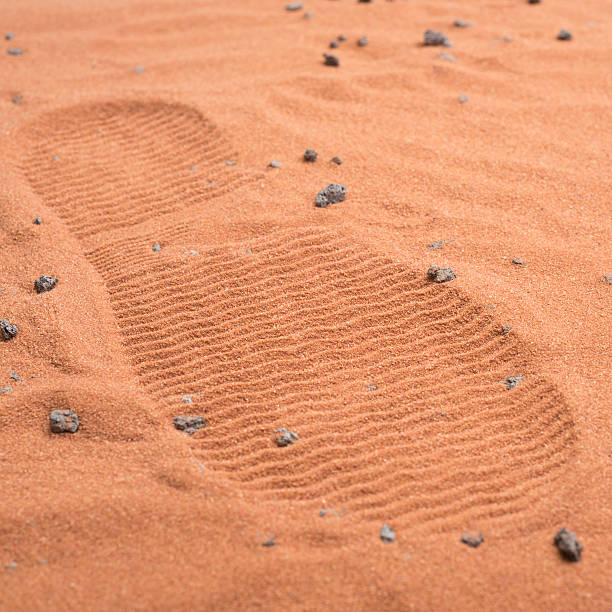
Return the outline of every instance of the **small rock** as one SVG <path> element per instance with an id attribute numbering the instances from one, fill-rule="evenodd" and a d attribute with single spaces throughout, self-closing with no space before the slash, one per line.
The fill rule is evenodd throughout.
<path id="1" fill-rule="evenodd" d="M 316 161 L 318 156 L 317 152 L 313 149 L 309 148 L 304 153 L 304 160 L 308 162 L 314 162 Z"/>
<path id="2" fill-rule="evenodd" d="M 380 533 L 380 537 L 383 542 L 390 543 L 394 542 L 395 538 L 395 533 L 393 529 L 389 526 L 385 524 L 381 528 Z"/>
<path id="3" fill-rule="evenodd" d="M 448 38 L 442 33 L 434 30 L 428 29 L 424 35 L 424 45 L 429 46 L 452 46 Z"/>
<path id="4" fill-rule="evenodd" d="M 184 415 L 179 415 L 173 419 L 174 426 L 177 430 L 182 431 L 192 436 L 197 431 L 204 428 L 206 425 L 204 417 L 200 416 Z"/>
<path id="5" fill-rule="evenodd" d="M 285 447 L 294 443 L 299 437 L 296 433 L 289 431 L 284 427 L 275 431 L 275 433 L 279 433 L 282 435 L 275 439 L 276 445 L 280 447 Z"/>
<path id="6" fill-rule="evenodd" d="M 318 207 L 326 208 L 329 204 L 333 204 L 344 201 L 346 197 L 346 188 L 344 185 L 332 183 L 318 193 L 316 197 L 315 204 Z"/>
<path id="7" fill-rule="evenodd" d="M 307 19 L 312 19 L 314 16 L 315 15 L 311 12 L 307 12 L 304 14 L 304 18 Z"/>
<path id="8" fill-rule="evenodd" d="M 580 561 L 583 548 L 581 544 L 577 539 L 575 534 L 569 531 L 564 526 L 556 535 L 553 542 L 560 552 L 564 559 L 572 562 L 576 562 Z"/>
<path id="9" fill-rule="evenodd" d="M 508 36 L 504 36 L 503 35 L 502 40 L 504 43 L 508 43 L 512 42 L 512 38 Z"/>
<path id="10" fill-rule="evenodd" d="M 428 246 L 429 251 L 430 250 L 441 250 L 444 245 L 446 241 L 441 240 L 437 240 Z"/>
<path id="11" fill-rule="evenodd" d="M 506 325 L 502 325 L 502 327 L 501 331 L 502 335 L 507 335 L 513 329 L 513 325 L 508 324 Z"/>
<path id="12" fill-rule="evenodd" d="M 343 161 L 340 157 L 336 156 L 334 157 L 333 157 L 331 161 L 334 163 L 338 164 L 336 165 L 340 165 L 344 162 Z"/>
<path id="13" fill-rule="evenodd" d="M 278 161 L 274 160 L 270 162 L 268 166 L 272 168 L 280 168 L 282 167 L 282 163 Z"/>
<path id="14" fill-rule="evenodd" d="M 137 74 L 139 75 L 144 73 L 144 67 L 142 66 L 136 66 L 133 71 Z"/>
<path id="15" fill-rule="evenodd" d="M 329 43 L 329 48 L 338 48 L 339 46 L 339 42 L 336 40 L 334 40 Z"/>
<path id="16" fill-rule="evenodd" d="M 226 161 L 225 164 L 227 166 L 232 166 L 236 165 L 236 162 L 234 161 Z"/>
<path id="17" fill-rule="evenodd" d="M 465 20 L 460 18 L 454 20 L 453 25 L 456 27 L 462 28 L 466 28 L 471 27 L 471 24 Z"/>
<path id="18" fill-rule="evenodd" d="M 41 225 L 43 221 L 41 217 L 37 217 L 33 220 L 33 224 L 40 225 Z"/>
<path id="19" fill-rule="evenodd" d="M 464 532 L 461 538 L 461 542 L 462 542 L 471 547 L 476 548 L 482 544 L 483 540 L 483 533 L 478 533 Z"/>
<path id="20" fill-rule="evenodd" d="M 0 331 L 3 337 L 6 341 L 10 340 L 17 335 L 19 330 L 17 326 L 9 322 L 9 320 L 5 318 L 0 320 Z"/>
<path id="21" fill-rule="evenodd" d="M 444 52 L 440 52 L 437 57 L 453 63 L 456 62 L 456 58 L 451 54 L 446 53 Z"/>
<path id="22" fill-rule="evenodd" d="M 469 101 L 469 97 L 465 94 L 460 94 L 458 98 L 459 103 L 463 104 L 468 102 Z"/>
<path id="23" fill-rule="evenodd" d="M 23 99 L 23 94 L 19 93 L 12 98 L 12 102 L 17 105 L 20 104 Z"/>
<path id="24" fill-rule="evenodd" d="M 371 0 L 358 0 L 359 3 L 370 3 L 373 1 Z"/>
<path id="25" fill-rule="evenodd" d="M 607 283 L 607 284 L 612 285 L 612 274 L 608 275 L 606 275 L 605 274 L 604 279 Z"/>
<path id="26" fill-rule="evenodd" d="M 50 413 L 50 428 L 53 433 L 74 433 L 78 430 L 80 425 L 78 416 L 72 410 L 55 410 Z"/>
<path id="27" fill-rule="evenodd" d="M 35 280 L 34 285 L 35 289 L 37 293 L 48 292 L 55 288 L 58 282 L 58 279 L 52 276 L 44 275 Z"/>
<path id="28" fill-rule="evenodd" d="M 337 38 L 337 40 L 341 42 L 345 42 L 347 39 L 347 38 L 344 34 L 340 34 Z"/>
<path id="29" fill-rule="evenodd" d="M 330 54 L 324 54 L 326 53 L 323 54 L 324 58 L 324 65 L 338 67 L 340 64 L 338 57 Z"/>
<path id="30" fill-rule="evenodd" d="M 161 245 L 158 243 L 154 243 L 152 247 L 153 252 L 160 252 L 161 250 Z"/>
<path id="31" fill-rule="evenodd" d="M 452 269 L 448 268 L 443 268 L 436 266 L 431 266 L 428 270 L 427 274 L 432 281 L 436 283 L 442 283 L 451 281 L 455 279 L 456 275 Z"/>
<path id="32" fill-rule="evenodd" d="M 18 48 L 8 48 L 7 51 L 8 54 L 15 56 L 20 56 L 24 53 L 22 49 Z"/>
<path id="33" fill-rule="evenodd" d="M 273 534 L 269 534 L 267 539 L 261 544 L 265 547 L 271 547 L 275 546 L 275 535 Z"/>
<path id="34" fill-rule="evenodd" d="M 21 380 L 17 372 L 12 372 L 10 376 L 10 378 L 17 382 Z"/>
<path id="35" fill-rule="evenodd" d="M 14 33 L 6 33 L 5 36 L 5 40 L 13 40 L 14 38 Z"/>
<path id="36" fill-rule="evenodd" d="M 182 398 L 182 402 L 188 404 L 192 404 L 193 402 L 192 397 L 189 395 L 183 395 Z"/>
<path id="37" fill-rule="evenodd" d="M 8 385 L 10 386 L 4 387 L 0 387 L 0 394 L 7 394 L 11 392 L 12 390 L 12 386 Z"/>
<path id="38" fill-rule="evenodd" d="M 566 29 L 561 29 L 557 36 L 557 39 L 563 41 L 568 41 L 572 39 L 572 34 Z"/>
<path id="39" fill-rule="evenodd" d="M 538 4 L 542 1 L 540 0 L 528 0 L 528 3 L 531 4 Z"/>
<path id="40" fill-rule="evenodd" d="M 368 45 L 369 42 L 367 37 L 366 36 L 362 36 L 357 42 L 357 44 L 359 47 L 363 47 Z"/>
<path id="41" fill-rule="evenodd" d="M 512 261 L 513 264 L 521 266 L 525 266 L 525 260 L 518 258 L 514 258 Z"/>
<path id="42" fill-rule="evenodd" d="M 292 2 L 287 4 L 286 3 L 285 7 L 287 11 L 297 11 L 302 9 L 303 7 L 303 3 L 301 2 Z"/>
<path id="43" fill-rule="evenodd" d="M 507 380 L 501 381 L 504 384 L 508 390 L 510 390 L 514 388 L 520 384 L 520 382 L 524 379 L 522 376 L 516 375 L 518 376 L 511 376 L 506 379 Z"/>

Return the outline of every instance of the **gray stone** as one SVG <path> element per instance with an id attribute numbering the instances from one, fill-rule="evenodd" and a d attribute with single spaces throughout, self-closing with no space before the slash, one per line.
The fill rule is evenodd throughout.
<path id="1" fill-rule="evenodd" d="M 23 99 L 23 94 L 19 93 L 12 98 L 12 102 L 17 105 L 20 104 Z"/>
<path id="2" fill-rule="evenodd" d="M 363 47 L 368 45 L 369 43 L 368 39 L 366 36 L 362 36 L 357 42 L 357 44 L 359 47 Z"/>
<path id="3" fill-rule="evenodd" d="M 482 533 L 464 532 L 461 538 L 461 542 L 462 542 L 471 547 L 476 548 L 482 544 L 484 538 Z"/>
<path id="4" fill-rule="evenodd" d="M 429 46 L 450 46 L 450 42 L 448 38 L 442 33 L 434 30 L 428 29 L 424 34 L 424 45 Z"/>
<path id="5" fill-rule="evenodd" d="M 275 441 L 276 445 L 280 447 L 285 447 L 292 444 L 299 439 L 298 434 L 290 431 L 284 427 L 275 431 L 277 432 L 274 433 L 281 434 Z"/>
<path id="6" fill-rule="evenodd" d="M 35 289 L 37 293 L 41 293 L 50 291 L 55 288 L 58 282 L 58 279 L 52 276 L 44 275 L 35 280 L 34 285 Z"/>
<path id="7" fill-rule="evenodd" d="M 324 57 L 324 64 L 328 66 L 331 66 L 338 67 L 340 64 L 338 57 L 333 55 L 324 53 L 323 55 Z"/>
<path id="8" fill-rule="evenodd" d="M 456 27 L 462 28 L 466 28 L 471 27 L 472 24 L 463 19 L 457 18 L 459 19 L 455 19 L 453 25 Z"/>
<path id="9" fill-rule="evenodd" d="M 395 538 L 395 533 L 393 529 L 389 526 L 385 524 L 381 528 L 380 533 L 380 537 L 383 542 L 390 543 L 394 542 Z"/>
<path id="10" fill-rule="evenodd" d="M 177 430 L 182 431 L 189 435 L 193 435 L 197 431 L 204 428 L 206 424 L 204 417 L 191 415 L 179 415 L 173 419 L 174 426 Z"/>
<path id="11" fill-rule="evenodd" d="M 339 42 L 336 40 L 332 40 L 329 44 L 329 48 L 338 48 L 339 46 Z"/>
<path id="12" fill-rule="evenodd" d="M 451 281 L 455 279 L 456 275 L 452 269 L 448 268 L 443 268 L 436 266 L 431 266 L 428 270 L 427 274 L 432 281 L 436 283 L 442 283 Z"/>
<path id="13" fill-rule="evenodd" d="M 55 410 L 50 413 L 50 428 L 53 433 L 76 433 L 80 425 L 78 415 L 70 410 Z"/>
<path id="14" fill-rule="evenodd" d="M 18 48 L 8 48 L 7 51 L 8 54 L 11 55 L 15 56 L 19 56 L 23 55 L 24 51 L 22 49 Z"/>
<path id="15" fill-rule="evenodd" d="M 525 266 L 525 260 L 518 258 L 514 258 L 512 261 L 513 264 L 521 266 Z"/>
<path id="16" fill-rule="evenodd" d="M 314 162 L 316 161 L 318 156 L 317 152 L 314 149 L 310 148 L 304 152 L 304 160 L 308 162 Z"/>
<path id="17" fill-rule="evenodd" d="M 561 29 L 557 36 L 557 39 L 563 41 L 568 41 L 572 39 L 572 34 L 566 29 Z"/>
<path id="18" fill-rule="evenodd" d="M 152 250 L 155 252 L 160 252 L 161 250 L 161 246 L 159 243 L 155 243 L 154 245 L 153 243 Z"/>
<path id="19" fill-rule="evenodd" d="M 565 560 L 572 562 L 576 562 L 580 561 L 583 547 L 577 538 L 575 534 L 569 531 L 564 526 L 555 536 L 554 543 Z"/>
<path id="20" fill-rule="evenodd" d="M 5 40 L 13 40 L 14 38 L 14 33 L 6 33 L 5 36 Z"/>
<path id="21" fill-rule="evenodd" d="M 40 225 L 41 225 L 43 221 L 41 217 L 37 217 L 33 220 L 33 224 Z"/>
<path id="22" fill-rule="evenodd" d="M 318 207 L 327 207 L 328 205 L 338 203 L 344 201 L 346 197 L 346 187 L 340 184 L 332 183 L 318 193 L 316 197 L 315 204 Z"/>
<path id="23" fill-rule="evenodd" d="M 336 165 L 340 165 L 344 162 L 343 161 L 340 157 L 336 156 L 334 157 L 333 157 L 331 161 L 334 163 L 338 164 Z"/>
<path id="24" fill-rule="evenodd" d="M 469 97 L 465 94 L 463 93 L 459 95 L 458 99 L 459 103 L 463 104 L 468 102 L 469 101 Z"/>
<path id="25" fill-rule="evenodd" d="M 523 376 L 518 375 L 516 376 L 511 376 L 506 379 L 507 380 L 501 381 L 504 384 L 508 390 L 510 390 L 518 386 L 522 380 L 524 380 Z"/>
<path id="26" fill-rule="evenodd" d="M 302 9 L 303 7 L 303 3 L 301 2 L 292 2 L 287 4 L 286 3 L 285 7 L 287 11 L 298 11 Z"/>
<path id="27" fill-rule="evenodd" d="M 502 327 L 501 331 L 502 335 L 506 335 L 510 333 L 510 332 L 513 328 L 513 325 L 507 324 L 506 325 L 502 325 Z"/>
<path id="28" fill-rule="evenodd" d="M 269 163 L 269 167 L 276 168 L 280 168 L 282 167 L 282 163 L 278 161 L 274 160 Z"/>
<path id="29" fill-rule="evenodd" d="M 604 278 L 607 283 L 607 284 L 612 285 L 612 274 L 608 275 L 605 275 Z"/>
<path id="30" fill-rule="evenodd" d="M 9 322 L 9 320 L 5 318 L 0 320 L 0 332 L 6 341 L 10 340 L 17 335 L 19 330 L 17 326 Z"/>

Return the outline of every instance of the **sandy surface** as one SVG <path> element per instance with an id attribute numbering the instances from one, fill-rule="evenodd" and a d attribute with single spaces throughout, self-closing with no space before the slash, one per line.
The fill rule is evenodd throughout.
<path id="1" fill-rule="evenodd" d="M 20 327 L 17 337 L 0 344 L 0 546 L 0 610 L 612 610 L 610 553 L 611 291 L 612 135 L 610 62 L 612 5 L 605 0 L 545 0 L 537 6 L 518 0 L 483 2 L 308 0 L 303 11 L 287 12 L 281 0 L 186 1 L 4 0 L 1 5 L 3 40 L 0 55 L 0 315 Z M 563 561 L 551 540 L 563 525 L 577 534 L 585 549 L 580 564 Z M 74 435 L 49 432 L 49 412 L 68 408 L 79 414 L 82 428 Z M 347 200 L 324 209 L 314 207 L 315 195 L 331 181 L 347 185 Z M 202 415 L 207 427 L 190 436 L 173 427 L 174 416 Z M 425 29 L 442 30 L 454 42 L 451 48 L 421 46 Z M 457 279 L 443 285 L 427 281 L 431 264 L 453 268 Z M 339 69 L 322 65 L 330 41 L 342 32 Z M 32 282 L 44 273 L 60 278 L 55 290 L 37 295 Z M 274 445 L 275 431 L 285 426 L 300 438 L 284 449 Z M 483 532 L 484 544 L 472 549 L 459 540 L 464 530 Z M 383 523 L 394 528 L 393 544 L 379 538 Z M 522 375 L 521 384 L 508 391 L 502 380 Z M 319 152 L 315 164 L 301 158 L 310 146 Z M 573 41 L 556 40 L 560 28 L 570 29 Z M 473 22 L 473 28 L 452 27 L 456 17 Z"/>

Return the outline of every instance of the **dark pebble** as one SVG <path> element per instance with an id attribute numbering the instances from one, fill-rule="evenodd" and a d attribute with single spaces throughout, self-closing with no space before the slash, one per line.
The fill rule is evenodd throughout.
<path id="1" fill-rule="evenodd" d="M 282 163 L 278 161 L 274 160 L 270 162 L 268 166 L 272 168 L 277 168 L 277 169 L 282 167 Z"/>
<path id="2" fill-rule="evenodd" d="M 309 148 L 304 153 L 304 160 L 308 162 L 315 162 L 318 156 L 317 152 L 313 149 Z"/>
<path id="3" fill-rule="evenodd" d="M 273 534 L 269 534 L 268 539 L 265 540 L 262 545 L 265 547 L 271 547 L 275 546 L 275 535 Z"/>
<path id="4" fill-rule="evenodd" d="M 581 544 L 577 539 L 575 534 L 569 531 L 564 526 L 556 535 L 553 542 L 560 552 L 564 559 L 572 562 L 576 562 L 580 561 L 583 548 Z"/>
<path id="5" fill-rule="evenodd" d="M 19 93 L 12 98 L 12 102 L 17 105 L 20 104 L 23 99 L 23 94 Z"/>
<path id="6" fill-rule="evenodd" d="M 427 274 L 432 281 L 436 283 L 442 283 L 451 281 L 455 279 L 456 275 L 452 269 L 448 268 L 443 268 L 436 266 L 431 266 L 428 270 Z"/>
<path id="7" fill-rule="evenodd" d="M 557 36 L 557 39 L 563 41 L 568 41 L 572 39 L 572 33 L 565 29 L 561 29 Z"/>
<path id="8" fill-rule="evenodd" d="M 424 33 L 424 44 L 427 46 L 452 46 L 449 40 L 443 33 L 429 29 Z"/>
<path id="9" fill-rule="evenodd" d="M 329 45 L 330 48 L 338 48 L 339 46 L 339 42 L 336 40 L 334 40 L 330 42 Z"/>
<path id="10" fill-rule="evenodd" d="M 502 335 L 507 335 L 513 329 L 513 325 L 506 324 L 508 325 L 502 325 L 502 327 L 501 331 Z"/>
<path id="11" fill-rule="evenodd" d="M 9 322 L 9 320 L 5 318 L 0 320 L 0 331 L 3 337 L 6 341 L 10 340 L 17 335 L 19 330 L 17 326 Z"/>
<path id="12" fill-rule="evenodd" d="M 307 19 L 312 19 L 314 16 L 314 14 L 310 12 L 306 12 L 305 14 L 304 12 L 304 18 Z"/>
<path id="13" fill-rule="evenodd" d="M 521 266 L 525 266 L 525 260 L 518 258 L 514 258 L 512 261 L 513 264 Z"/>
<path id="14" fill-rule="evenodd" d="M 275 433 L 280 433 L 281 435 L 277 438 L 275 440 L 276 445 L 280 447 L 285 447 L 294 443 L 299 437 L 296 433 L 289 431 L 284 427 L 275 431 Z"/>
<path id="15" fill-rule="evenodd" d="M 341 42 L 345 42 L 347 39 L 347 38 L 344 34 L 340 34 L 337 38 L 337 40 Z"/>
<path id="16" fill-rule="evenodd" d="M 463 19 L 455 19 L 453 25 L 456 27 L 462 28 L 466 28 L 470 27 L 470 23 Z"/>
<path id="17" fill-rule="evenodd" d="M 173 419 L 174 426 L 178 430 L 183 431 L 189 435 L 193 435 L 197 431 L 205 427 L 206 423 L 204 417 L 200 416 L 184 415 L 179 415 Z"/>
<path id="18" fill-rule="evenodd" d="M 430 250 L 439 250 L 444 246 L 445 242 L 441 240 L 437 240 L 428 246 L 429 251 Z"/>
<path id="19" fill-rule="evenodd" d="M 8 385 L 10 386 L 4 387 L 0 387 L 0 394 L 7 394 L 11 392 L 12 390 L 12 386 Z"/>
<path id="20" fill-rule="evenodd" d="M 390 543 L 394 542 L 395 538 L 395 533 L 391 527 L 385 524 L 381 528 L 380 533 L 380 537 L 383 542 Z"/>
<path id="21" fill-rule="evenodd" d="M 531 4 L 538 4 L 542 1 L 540 0 L 528 0 L 528 3 Z"/>
<path id="22" fill-rule="evenodd" d="M 461 537 L 461 542 L 462 542 L 471 547 L 476 548 L 482 544 L 483 540 L 483 533 L 475 533 L 465 532 Z"/>
<path id="23" fill-rule="evenodd" d="M 340 64 L 338 57 L 335 56 L 330 54 L 324 54 L 326 53 L 323 54 L 324 58 L 324 64 L 328 66 L 333 66 L 338 67 Z"/>
<path id="24" fill-rule="evenodd" d="M 43 222 L 41 217 L 37 217 L 33 220 L 33 224 L 39 225 L 43 224 L 41 223 Z"/>
<path id="25" fill-rule="evenodd" d="M 466 103 L 469 101 L 469 97 L 465 94 L 460 94 L 458 98 L 459 103 L 464 104 L 462 103 Z"/>
<path id="26" fill-rule="evenodd" d="M 21 380 L 17 372 L 12 372 L 10 376 L 10 378 L 17 382 L 18 382 Z"/>
<path id="27" fill-rule="evenodd" d="M 344 201 L 346 197 L 346 187 L 343 185 L 334 183 L 329 185 L 324 189 L 320 191 L 316 197 L 315 204 L 318 207 L 326 208 L 329 204 L 333 204 Z"/>
<path id="28" fill-rule="evenodd" d="M 607 283 L 608 284 L 612 285 L 612 274 L 608 275 L 605 275 L 604 278 Z"/>
<path id="29" fill-rule="evenodd" d="M 70 410 L 55 410 L 50 413 L 50 428 L 53 433 L 74 433 L 78 430 L 80 425 L 78 416 Z"/>
<path id="30" fill-rule="evenodd" d="M 226 161 L 225 164 L 227 166 L 232 166 L 236 165 L 236 162 L 234 161 Z"/>
<path id="31" fill-rule="evenodd" d="M 14 38 L 14 33 L 9 33 L 5 34 L 5 40 L 13 40 Z"/>
<path id="32" fill-rule="evenodd" d="M 154 243 L 152 247 L 153 252 L 160 252 L 161 250 L 161 245 L 158 243 Z"/>
<path id="33" fill-rule="evenodd" d="M 340 157 L 336 156 L 334 157 L 333 157 L 331 161 L 334 163 L 338 164 L 336 165 L 340 165 L 344 162 L 343 161 Z"/>
<path id="34" fill-rule="evenodd" d="M 58 282 L 58 279 L 52 276 L 47 275 L 43 275 L 34 281 L 34 286 L 37 293 L 41 293 L 50 291 L 55 288 Z"/>
<path id="35" fill-rule="evenodd" d="M 363 47 L 368 45 L 369 42 L 366 36 L 362 36 L 358 41 L 357 44 L 359 47 Z"/>
<path id="36" fill-rule="evenodd" d="M 297 11 L 302 9 L 303 7 L 303 3 L 301 2 L 292 2 L 287 4 L 286 3 L 285 7 L 287 11 Z"/>
<path id="37" fill-rule="evenodd" d="M 511 376 L 506 379 L 507 380 L 501 381 L 504 384 L 508 390 L 510 390 L 518 386 L 523 379 L 523 377 L 521 376 Z"/>
<path id="38" fill-rule="evenodd" d="M 8 50 L 7 48 L 7 53 L 14 56 L 20 56 L 24 53 L 22 49 L 18 48 L 9 48 Z"/>

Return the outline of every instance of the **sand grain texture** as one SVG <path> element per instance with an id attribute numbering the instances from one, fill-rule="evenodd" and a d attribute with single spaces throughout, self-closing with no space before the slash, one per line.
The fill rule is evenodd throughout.
<path id="1" fill-rule="evenodd" d="M 3 26 L 24 55 L 0 54 L 0 215 L 0 315 L 18 327 L 19 334 L 0 344 L 0 460 L 3 476 L 0 509 L 0 610 L 111 610 L 274 609 L 279 603 L 294 610 L 604 610 L 612 608 L 609 571 L 611 385 L 610 244 L 612 111 L 608 76 L 612 9 L 604 0 L 487 3 L 312 1 L 296 12 L 273 0 L 96 3 L 30 0 L 2 5 Z M 566 563 L 553 545 L 554 535 L 565 525 L 584 546 L 580 563 Z M 49 413 L 69 409 L 79 416 L 79 432 L 57 435 L 49 430 Z M 455 62 L 440 62 L 439 48 L 422 46 L 428 28 L 451 37 Z M 331 182 L 347 186 L 346 200 L 323 209 L 314 206 L 315 194 Z M 177 415 L 202 415 L 206 426 L 187 436 L 172 425 Z M 320 56 L 342 31 L 337 69 L 324 66 Z M 434 284 L 426 275 L 431 265 L 454 270 L 453 282 Z M 32 282 L 44 274 L 60 279 L 54 290 L 36 294 Z M 283 426 L 300 437 L 283 448 L 274 443 Z M 467 532 L 485 536 L 476 549 L 459 538 Z M 394 542 L 380 541 L 383 524 L 394 530 Z M 572 41 L 555 40 L 562 27 L 572 31 Z M 304 150 L 317 150 L 317 161 L 305 163 Z M 475 27 L 452 27 L 459 16 Z M 511 389 L 503 382 L 522 377 Z"/>

